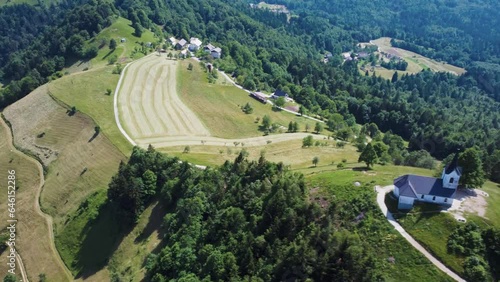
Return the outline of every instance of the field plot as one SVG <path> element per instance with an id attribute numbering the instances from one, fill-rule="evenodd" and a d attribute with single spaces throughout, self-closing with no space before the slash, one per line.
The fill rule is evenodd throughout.
<path id="1" fill-rule="evenodd" d="M 68 75 L 51 82 L 47 85 L 49 93 L 61 101 L 69 106 L 75 106 L 77 110 L 82 112 L 88 115 L 100 126 L 101 130 L 122 153 L 128 156 L 131 151 L 132 146 L 126 139 L 119 130 L 114 118 L 113 105 L 113 96 L 105 94 L 108 88 L 113 92 L 120 76 L 112 73 L 113 67 L 109 66 L 107 67 L 99 68 L 76 74 Z"/>
<path id="2" fill-rule="evenodd" d="M 427 68 L 433 71 L 438 72 L 449 72 L 458 75 L 465 73 L 465 69 L 458 67 L 442 62 L 438 62 L 434 60 L 413 52 L 404 49 L 392 47 L 390 42 L 391 38 L 387 37 L 383 37 L 369 42 L 376 45 L 379 47 L 379 51 L 394 55 L 400 57 L 404 59 L 408 62 L 408 69 L 411 73 L 415 73 Z M 391 75 L 395 72 L 391 71 Z M 377 74 L 379 71 L 377 69 Z"/>
<path id="3" fill-rule="evenodd" d="M 58 260 L 56 250 L 51 247 L 51 239 L 48 225 L 46 220 L 36 207 L 38 202 L 38 198 L 42 174 L 34 160 L 19 152 L 12 146 L 10 134 L 10 130 L 3 120 L 0 120 L 0 169 L 0 178 L 7 183 L 8 170 L 15 170 L 16 174 L 16 211 L 17 225 L 16 248 L 22 258 L 22 260 L 30 281 L 37 281 L 39 274 L 44 273 L 49 281 L 68 281 L 70 278 L 65 272 L 62 262 Z M 7 225 L 7 188 L 4 186 L 3 192 L 6 193 L 0 197 L 0 217 L 1 221 L 0 225 L 2 232 L 2 246 L 5 238 L 5 229 Z M 8 250 L 0 249 L 0 272 L 3 276 L 7 271 L 7 260 Z M 16 273 L 20 279 L 19 266 L 17 266 Z"/>
<path id="4" fill-rule="evenodd" d="M 227 143 L 226 146 L 216 146 L 204 145 L 190 146 L 190 153 L 184 153 L 185 146 L 162 148 L 160 151 L 187 161 L 197 164 L 210 166 L 221 165 L 226 161 L 233 161 L 242 149 L 248 151 L 248 159 L 253 160 L 259 159 L 260 155 L 264 154 L 266 159 L 272 162 L 282 162 L 286 165 L 290 165 L 292 169 L 305 168 L 313 167 L 312 161 L 313 157 L 319 157 L 319 161 L 316 167 L 335 166 L 344 159 L 349 163 L 353 163 L 357 162 L 358 154 L 353 146 L 348 145 L 341 149 L 335 146 L 336 142 L 331 139 L 324 139 L 318 136 L 319 145 L 307 148 L 302 148 L 302 140 L 296 138 L 285 142 L 270 142 L 268 144 L 257 146 L 250 146 L 246 143 L 235 143 Z"/>
<path id="5" fill-rule="evenodd" d="M 297 122 L 299 127 L 299 131 L 303 131 L 307 124 L 312 130 L 316 122 L 312 120 L 282 111 L 275 111 L 270 104 L 263 104 L 250 97 L 248 93 L 232 85 L 229 81 L 222 79 L 223 75 L 219 74 L 219 82 L 215 84 L 208 83 L 207 74 L 203 70 L 199 63 L 193 60 L 184 60 L 179 62 L 178 75 L 178 93 L 183 102 L 198 115 L 198 117 L 209 130 L 213 136 L 226 139 L 234 139 L 251 137 L 263 135 L 263 131 L 259 130 L 260 123 L 255 120 L 261 120 L 265 115 L 269 116 L 272 122 L 280 125 L 286 128 L 290 121 Z M 252 113 L 246 114 L 240 109 L 244 104 L 249 103 L 253 109 Z M 193 66 L 193 70 L 187 70 L 190 62 Z"/>
<path id="6" fill-rule="evenodd" d="M 79 208 L 82 202 L 95 192 L 106 190 L 111 178 L 117 171 L 120 161 L 125 159 L 124 155 L 115 147 L 111 143 L 104 134 L 96 134 L 95 129 L 96 124 L 88 117 L 78 112 L 72 115 L 68 111 L 53 100 L 46 92 L 46 88 L 42 87 L 6 109 L 4 115 L 11 124 L 13 129 L 15 144 L 37 156 L 47 168 L 45 183 L 41 195 L 40 204 L 43 210 L 53 217 L 54 223 L 55 243 L 62 258 L 75 276 L 82 273 L 93 267 L 92 262 L 96 257 L 86 257 L 87 253 L 82 252 L 80 248 L 85 241 L 88 230 L 82 225 L 73 221 L 75 211 Z M 68 228 L 73 232 L 68 237 Z M 65 281 L 65 279 L 54 279 L 54 281 Z M 83 222 L 89 223 L 90 218 Z"/>
<path id="7" fill-rule="evenodd" d="M 126 130 L 131 137 L 141 143 L 140 139 L 151 138 L 161 138 L 167 136 L 210 136 L 209 132 L 193 112 L 186 106 L 182 103 L 177 94 L 176 87 L 176 73 L 177 61 L 171 60 L 167 60 L 165 56 L 159 56 L 155 54 L 149 56 L 130 65 L 126 71 L 120 91 L 118 99 L 119 116 Z"/>

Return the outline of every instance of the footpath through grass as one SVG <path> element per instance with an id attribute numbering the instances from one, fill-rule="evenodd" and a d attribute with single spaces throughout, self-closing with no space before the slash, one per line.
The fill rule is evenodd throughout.
<path id="1" fill-rule="evenodd" d="M 225 84 L 220 83 L 210 84 L 206 73 L 197 61 L 190 59 L 179 61 L 178 76 L 178 93 L 181 99 L 190 109 L 194 111 L 199 118 L 209 130 L 213 136 L 224 138 L 239 138 L 259 136 L 263 135 L 263 131 L 259 130 L 261 122 L 256 122 L 257 117 L 261 121 L 265 114 L 271 118 L 272 123 L 277 123 L 284 127 L 280 131 L 286 131 L 290 121 L 294 121 L 298 123 L 300 132 L 305 131 L 306 124 L 309 124 L 310 130 L 314 130 L 315 121 L 300 117 L 293 114 L 281 111 L 273 111 L 271 104 L 264 104 L 252 98 L 244 91 L 237 88 L 228 82 L 222 79 L 217 81 L 225 81 Z M 249 102 L 253 109 L 253 113 L 249 114 L 245 114 L 240 108 Z M 187 68 L 190 62 L 193 66 L 193 70 L 189 71 Z M 327 134 L 326 131 L 322 134 Z"/>

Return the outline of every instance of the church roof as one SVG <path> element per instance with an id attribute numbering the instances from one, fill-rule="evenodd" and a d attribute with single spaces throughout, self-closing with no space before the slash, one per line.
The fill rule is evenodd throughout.
<path id="1" fill-rule="evenodd" d="M 455 189 L 444 188 L 442 179 L 438 178 L 429 177 L 414 175 L 404 175 L 394 180 L 394 185 L 399 188 L 399 194 L 406 197 L 417 198 L 417 194 L 423 195 L 427 195 L 445 197 L 451 197 L 455 193 Z"/>
<path id="2" fill-rule="evenodd" d="M 459 166 L 458 165 L 458 161 L 459 153 L 457 152 L 454 157 L 452 161 L 445 169 L 445 174 L 449 174 L 453 172 L 454 171 L 456 171 L 459 176 L 461 176 L 462 170 L 463 169 Z"/>

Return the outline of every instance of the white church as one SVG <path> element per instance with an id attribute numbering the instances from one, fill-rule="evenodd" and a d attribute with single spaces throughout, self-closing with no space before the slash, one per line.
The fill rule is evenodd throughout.
<path id="1" fill-rule="evenodd" d="M 437 178 L 414 175 L 403 175 L 394 180 L 394 185 L 395 187 L 393 192 L 398 201 L 398 209 L 406 210 L 411 209 L 416 201 L 440 204 L 443 205 L 452 205 L 453 197 L 457 189 L 462 172 L 462 168 L 458 166 L 458 152 L 452 161 L 448 166 L 444 168 L 441 178 Z"/>

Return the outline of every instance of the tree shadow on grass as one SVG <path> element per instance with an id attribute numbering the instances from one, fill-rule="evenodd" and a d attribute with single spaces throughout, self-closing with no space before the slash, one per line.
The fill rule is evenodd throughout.
<path id="1" fill-rule="evenodd" d="M 159 238 L 163 238 L 164 234 L 164 231 L 162 227 L 163 219 L 168 212 L 166 208 L 164 203 L 159 202 L 157 203 L 153 203 L 154 207 L 148 219 L 148 223 L 147 224 L 142 231 L 136 238 L 134 242 L 137 243 L 142 242 L 148 239 L 154 231 L 159 231 Z"/>
<path id="2" fill-rule="evenodd" d="M 104 55 L 102 59 L 104 60 L 109 56 L 114 53 L 114 52 L 116 49 L 117 48 L 113 49 L 111 49 L 105 56 Z"/>
<path id="3" fill-rule="evenodd" d="M 369 168 L 365 166 L 361 166 L 363 167 L 353 167 L 352 170 L 355 171 L 369 171 L 373 169 L 371 168 Z"/>
<path id="4" fill-rule="evenodd" d="M 118 209 L 108 202 L 99 207 L 98 215 L 93 219 L 87 222 L 80 236 L 85 237 L 77 255 L 76 260 L 72 268 L 78 271 L 75 279 L 86 279 L 99 271 L 107 265 L 110 258 L 116 250 L 124 238 L 133 228 L 133 224 L 129 224 L 130 220 L 126 219 L 119 215 Z"/>

